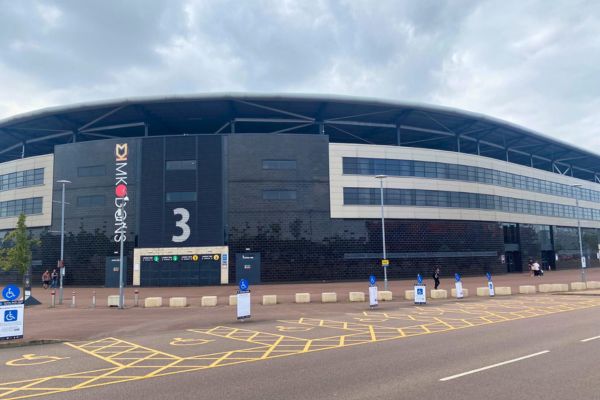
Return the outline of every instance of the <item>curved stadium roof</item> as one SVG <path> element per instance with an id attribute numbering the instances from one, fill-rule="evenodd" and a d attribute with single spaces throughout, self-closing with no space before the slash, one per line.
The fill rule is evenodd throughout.
<path id="1" fill-rule="evenodd" d="M 411 146 L 477 154 L 598 182 L 600 173 L 600 155 L 596 154 L 513 124 L 483 115 L 442 107 L 374 99 L 341 96 L 270 94 L 230 94 L 133 98 L 96 102 L 44 109 L 0 120 L 0 162 L 28 156 L 52 153 L 55 145 L 76 142 L 110 138 L 194 134 L 240 134 L 247 133 L 326 134 L 332 142 Z"/>

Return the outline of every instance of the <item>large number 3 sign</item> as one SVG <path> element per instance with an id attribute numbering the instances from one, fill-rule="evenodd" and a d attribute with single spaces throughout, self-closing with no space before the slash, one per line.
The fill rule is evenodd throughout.
<path id="1" fill-rule="evenodd" d="M 176 227 L 180 228 L 182 231 L 180 235 L 172 235 L 172 242 L 180 243 L 186 241 L 189 237 L 191 232 L 190 228 L 187 224 L 188 220 L 189 222 L 190 215 L 188 210 L 184 208 L 175 208 L 173 211 L 175 216 L 180 215 L 181 219 L 178 221 L 176 221 Z"/>

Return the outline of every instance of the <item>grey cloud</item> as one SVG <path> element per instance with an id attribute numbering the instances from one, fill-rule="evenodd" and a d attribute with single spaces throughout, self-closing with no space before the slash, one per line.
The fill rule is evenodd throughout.
<path id="1" fill-rule="evenodd" d="M 432 0 L 416 1 L 317 0 L 311 1 L 255 0 L 251 1 L 215 0 L 195 1 L 191 0 L 83 1 L 72 0 L 20 1 L 0 0 L 0 88 L 0 116 L 43 106 L 115 97 L 219 91 L 289 91 L 364 95 L 453 106 L 509 120 L 577 144 L 583 138 L 600 147 L 597 109 L 600 99 L 596 65 L 600 47 L 599 3 L 588 1 L 509 0 L 505 1 Z"/>

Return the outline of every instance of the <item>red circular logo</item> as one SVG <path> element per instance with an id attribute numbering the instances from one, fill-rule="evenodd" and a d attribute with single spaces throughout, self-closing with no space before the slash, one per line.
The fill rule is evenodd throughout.
<path id="1" fill-rule="evenodd" d="M 115 191 L 117 197 L 122 198 L 126 196 L 127 194 L 127 186 L 124 184 L 120 184 L 116 186 Z"/>

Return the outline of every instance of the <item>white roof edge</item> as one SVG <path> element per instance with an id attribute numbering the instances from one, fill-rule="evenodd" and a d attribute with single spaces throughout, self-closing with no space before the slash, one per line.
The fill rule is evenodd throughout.
<path id="1" fill-rule="evenodd" d="M 152 96 L 127 97 L 108 100 L 102 100 L 87 102 L 75 103 L 67 105 L 48 107 L 15 115 L 4 119 L 0 119 L 0 127 L 30 118 L 36 118 L 55 113 L 80 110 L 98 107 L 115 106 L 139 103 L 170 102 L 181 101 L 221 99 L 238 99 L 283 100 L 290 99 L 294 100 L 346 102 L 361 103 L 372 105 L 422 109 L 441 112 L 478 120 L 504 126 L 510 129 L 517 130 L 545 141 L 553 142 L 576 151 L 589 154 L 595 157 L 600 157 L 600 155 L 558 139 L 511 122 L 483 114 L 465 110 L 444 106 L 413 102 L 404 102 L 390 99 L 336 94 L 316 94 L 296 92 L 292 93 L 237 92 L 214 92 L 213 93 L 187 94 L 163 96 L 158 95 Z"/>

